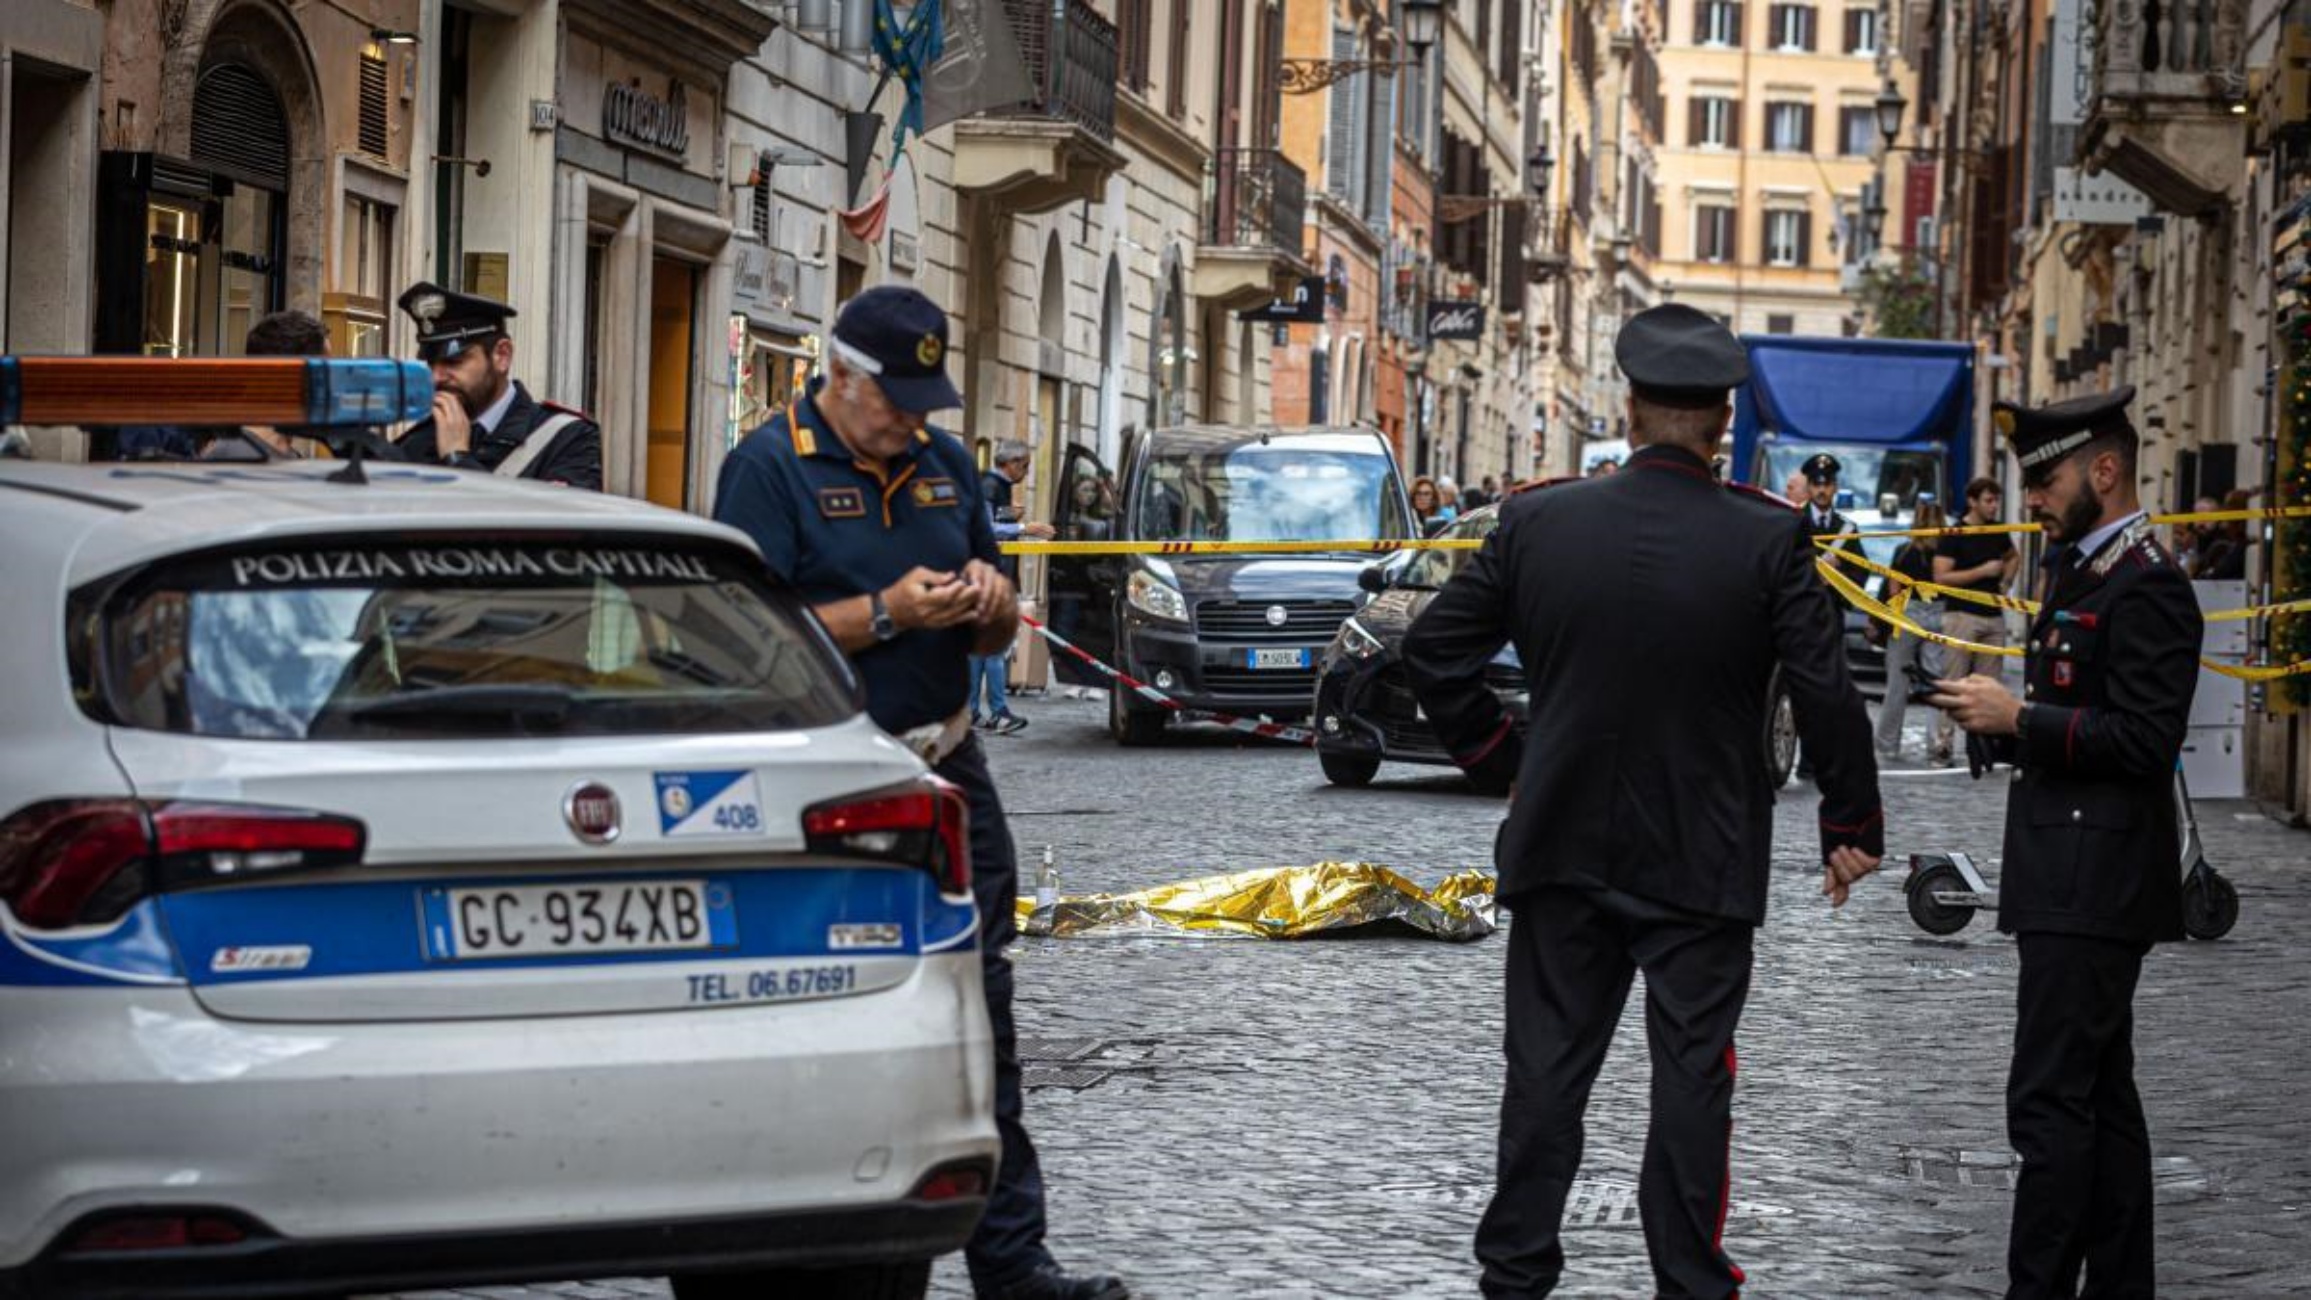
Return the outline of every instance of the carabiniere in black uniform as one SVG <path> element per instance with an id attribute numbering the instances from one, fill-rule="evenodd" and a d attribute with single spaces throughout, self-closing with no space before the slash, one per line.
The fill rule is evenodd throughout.
<path id="1" fill-rule="evenodd" d="M 1749 985 L 1753 932 L 1765 917 L 1775 794 L 1760 745 L 1770 674 L 1781 665 L 1803 740 L 1820 771 L 1822 860 L 1841 846 L 1882 855 L 1882 826 L 1868 716 L 1840 652 L 1837 623 L 1808 538 L 1782 499 L 1720 484 L 1696 452 L 1648 436 L 1646 407 L 1634 406 L 1642 445 L 1616 474 L 1521 492 L 1503 505 L 1497 531 L 1434 599 L 1406 637 L 1403 653 L 1417 696 L 1449 753 L 1477 777 L 1515 790 L 1495 845 L 1500 897 L 1510 910 L 1504 1088 L 1496 1192 L 1475 1242 L 1487 1297 L 1544 1296 L 1562 1275 L 1561 1218 L 1581 1158 L 1584 1105 L 1637 970 L 1645 973 L 1654 1101 L 1638 1196 L 1657 1290 L 1665 1296 L 1730 1297 L 1744 1280 L 1719 1241 L 1727 1198 L 1736 1029 Z M 1728 389 L 1747 376 L 1747 355 L 1721 324 L 1681 303 L 1644 311 L 1624 327 L 1616 351 L 1637 396 L 1654 407 L 1725 413 Z M 1504 642 L 1515 643 L 1530 684 L 1530 728 L 1520 737 L 1483 673 Z"/>
<path id="2" fill-rule="evenodd" d="M 520 382 L 509 378 L 500 399 L 507 402 L 502 410 L 474 411 L 471 448 L 443 458 L 439 452 L 431 416 L 409 427 L 393 450 L 406 460 L 544 481 L 599 491 L 604 483 L 600 428 L 583 412 L 551 402 L 537 402 Z M 438 385 L 444 368 L 479 350 L 487 350 L 506 336 L 506 321 L 519 313 L 506 303 L 421 282 L 403 293 L 396 303 L 415 321 L 420 359 L 435 367 Z M 533 438 L 547 439 L 532 447 Z"/>
<path id="3" fill-rule="evenodd" d="M 1995 739 L 1991 752 L 2016 765 L 2008 802 L 1997 928 L 2016 936 L 2021 965 L 2008 1105 L 2009 1137 L 2022 1158 L 2009 1245 L 2010 1298 L 2073 1296 L 2084 1267 L 2088 1295 L 2146 1297 L 2155 1294 L 2151 1157 L 2147 1124 L 2133 1077 L 2132 1001 L 2143 958 L 2152 944 L 2183 938 L 2178 819 L 2173 781 L 2197 679 L 2202 620 L 2191 585 L 2139 512 L 2109 535 L 2074 539 L 2051 563 L 2050 587 L 2026 641 L 2025 702 L 2015 736 Z M 2041 475 L 2103 433 L 2134 434 L 2123 412 L 2132 388 L 2036 410 L 2001 404 L 1994 414 L 2028 476 Z"/>

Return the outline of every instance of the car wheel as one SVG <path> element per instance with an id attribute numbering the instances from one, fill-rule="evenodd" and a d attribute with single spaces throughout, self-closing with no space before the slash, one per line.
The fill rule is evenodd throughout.
<path id="1" fill-rule="evenodd" d="M 1319 751 L 1319 762 L 1325 776 L 1332 784 L 1352 788 L 1360 788 L 1369 784 L 1378 771 L 1381 760 L 1372 756 Z"/>
<path id="2" fill-rule="evenodd" d="M 1796 765 L 1798 739 L 1793 705 L 1778 668 L 1769 683 L 1767 723 L 1764 745 L 1770 783 L 1777 790 L 1787 783 Z"/>
<path id="3" fill-rule="evenodd" d="M 1908 883 L 1907 904 L 1911 919 L 1923 930 L 1932 935 L 1945 936 L 1965 928 L 1974 915 L 1975 907 L 1962 904 L 1946 904 L 1934 899 L 1933 892 L 1940 890 L 1965 890 L 1970 888 L 1956 867 L 1946 862 L 1927 868 Z"/>
<path id="4" fill-rule="evenodd" d="M 927 1260 L 826 1269 L 773 1269 L 734 1273 L 679 1276 L 670 1279 L 674 1300 L 918 1300 L 927 1293 L 931 1266 Z"/>
<path id="5" fill-rule="evenodd" d="M 2218 873 L 2209 868 L 2202 871 L 2195 871 L 2185 880 L 2182 892 L 2182 924 L 2185 932 L 2191 939 L 2214 940 L 2226 936 L 2236 923 L 2239 910 L 2238 896 L 2234 886 Z"/>
<path id="6" fill-rule="evenodd" d="M 1119 683 L 1113 683 L 1109 691 L 1110 714 L 1109 728 L 1113 738 L 1125 747 L 1143 747 L 1155 744 L 1160 740 L 1168 720 L 1168 711 L 1137 709 L 1130 704 L 1135 692 Z"/>

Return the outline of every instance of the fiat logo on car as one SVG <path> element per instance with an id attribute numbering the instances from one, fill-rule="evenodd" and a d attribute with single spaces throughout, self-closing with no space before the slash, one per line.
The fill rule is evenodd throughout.
<path id="1" fill-rule="evenodd" d="M 1274 627 L 1283 627 L 1290 617 L 1287 608 L 1280 604 L 1268 606 L 1265 612 L 1266 623 Z"/>
<path id="2" fill-rule="evenodd" d="M 609 844 L 620 834 L 620 804 L 615 792 L 599 782 L 587 781 L 574 785 L 564 797 L 563 808 L 566 821 L 580 840 L 591 844 Z"/>

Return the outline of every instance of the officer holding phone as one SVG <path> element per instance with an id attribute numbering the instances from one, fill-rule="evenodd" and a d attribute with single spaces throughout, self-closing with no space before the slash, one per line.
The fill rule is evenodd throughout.
<path id="1" fill-rule="evenodd" d="M 1022 1122 L 1023 1093 L 1012 1010 L 1014 973 L 1003 948 L 1015 937 L 1016 855 L 1007 820 L 969 719 L 967 663 L 973 654 L 999 653 L 1015 635 L 1019 614 L 1015 588 L 1002 572 L 990 514 L 972 455 L 959 439 L 926 423 L 928 412 L 962 405 L 944 367 L 949 334 L 946 313 L 917 290 L 883 285 L 852 298 L 834 322 L 825 376 L 731 452 L 719 480 L 714 517 L 751 535 L 771 572 L 799 592 L 864 680 L 870 717 L 967 794 L 984 988 L 995 1041 L 996 1119 L 1002 1144 L 1000 1167 L 984 1218 L 965 1252 L 975 1293 L 1004 1300 L 1123 1300 L 1130 1292 L 1117 1278 L 1065 1274 L 1044 1247 L 1045 1207 L 1039 1160 Z"/>

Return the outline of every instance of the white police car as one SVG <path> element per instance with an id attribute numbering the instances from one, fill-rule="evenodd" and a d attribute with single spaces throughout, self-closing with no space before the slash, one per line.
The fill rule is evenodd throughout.
<path id="1" fill-rule="evenodd" d="M 678 1295 L 920 1293 L 931 1256 L 960 1247 L 980 1214 L 998 1150 L 960 797 L 866 719 L 842 658 L 734 531 L 612 497 L 411 466 L 370 465 L 365 484 L 332 481 L 333 463 L 0 465 L 0 979 L 0 1296 L 251 1297 L 618 1274 L 676 1274 Z"/>

